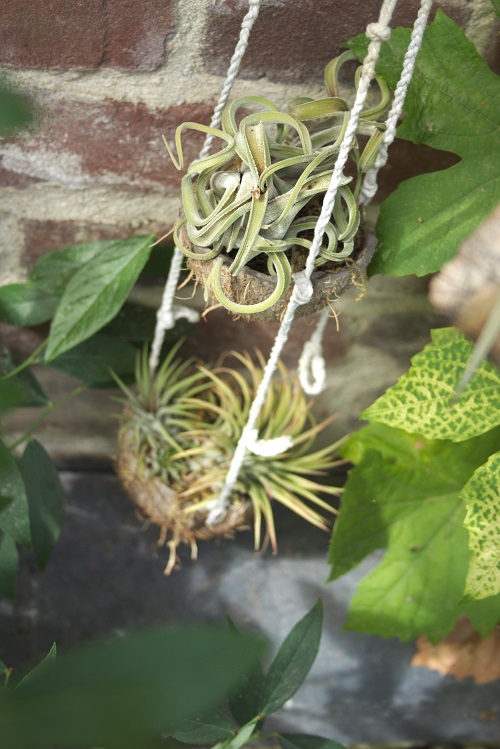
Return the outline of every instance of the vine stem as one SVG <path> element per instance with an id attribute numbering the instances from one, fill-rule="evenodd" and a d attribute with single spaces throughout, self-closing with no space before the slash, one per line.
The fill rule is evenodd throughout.
<path id="1" fill-rule="evenodd" d="M 12 451 L 24 442 L 28 441 L 33 435 L 38 428 L 55 409 L 63 405 L 87 389 L 85 385 L 80 385 L 65 396 L 60 400 L 54 403 L 50 403 L 43 413 L 36 419 L 28 431 L 25 433 L 7 448 Z"/>
<path id="2" fill-rule="evenodd" d="M 10 378 L 15 376 L 22 371 L 33 364 L 41 363 L 38 360 L 38 356 L 40 353 L 47 346 L 47 341 L 45 340 L 32 352 L 28 358 L 15 368 L 8 372 L 4 374 L 0 377 L 0 382 L 4 381 Z"/>

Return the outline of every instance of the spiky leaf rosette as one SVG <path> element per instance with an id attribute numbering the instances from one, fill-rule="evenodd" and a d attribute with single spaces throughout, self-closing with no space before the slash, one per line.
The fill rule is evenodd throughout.
<path id="1" fill-rule="evenodd" d="M 288 435 L 293 444 L 286 452 L 270 457 L 248 452 L 225 517 L 218 524 L 207 524 L 207 517 L 218 497 L 262 375 L 263 357 L 257 353 L 257 364 L 247 355 L 232 353 L 236 368 L 224 363 L 212 370 L 191 361 L 179 362 L 173 349 L 153 379 L 150 375 L 145 352 L 138 360 L 136 371 L 137 394 L 120 383 L 126 397 L 119 439 L 118 471 L 125 488 L 144 517 L 161 527 L 160 543 L 168 542 L 171 552 L 166 574 L 173 569 L 176 559 L 176 549 L 180 542 L 189 542 L 195 559 L 197 540 L 218 537 L 231 537 L 235 531 L 248 528 L 253 516 L 255 549 L 261 546 L 263 520 L 266 528 L 265 544 L 270 543 L 274 553 L 277 549 L 273 502 L 279 502 L 314 525 L 326 530 L 330 524 L 323 513 L 332 513 L 335 509 L 318 494 L 338 495 L 342 490 L 317 483 L 316 477 L 336 465 L 335 453 L 339 443 L 312 452 L 315 437 L 328 423 L 316 424 L 310 412 L 310 407 L 297 381 L 280 365 L 280 377 L 273 381 L 257 424 L 260 438 L 271 439 Z"/>

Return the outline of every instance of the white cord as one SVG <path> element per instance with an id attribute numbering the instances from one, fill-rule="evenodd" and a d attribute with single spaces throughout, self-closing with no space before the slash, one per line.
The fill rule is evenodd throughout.
<path id="1" fill-rule="evenodd" d="M 326 227 L 330 219 L 338 189 L 343 177 L 343 171 L 349 155 L 356 132 L 359 118 L 364 106 L 370 83 L 375 73 L 375 67 L 382 42 L 388 39 L 390 35 L 389 25 L 397 0 L 384 0 L 377 23 L 368 24 L 367 33 L 371 40 L 363 66 L 356 97 L 328 189 L 325 195 L 320 216 L 317 222 L 305 269 L 301 274 L 295 274 L 295 285 L 263 374 L 262 379 L 249 412 L 249 416 L 233 456 L 222 490 L 207 519 L 207 524 L 216 524 L 223 519 L 228 509 L 230 496 L 236 482 L 254 431 L 282 350 L 288 338 L 290 330 L 297 308 L 310 300 L 313 294 L 313 287 L 310 279 L 314 269 L 314 263 L 321 246 Z"/>
<path id="2" fill-rule="evenodd" d="M 360 193 L 359 202 L 365 205 L 369 204 L 376 193 L 378 188 L 377 179 L 378 172 L 387 162 L 389 148 L 395 138 L 397 125 L 401 115 L 408 88 L 413 75 L 416 59 L 422 43 L 432 5 L 432 0 L 422 0 L 420 8 L 412 31 L 410 43 L 406 52 L 401 75 L 395 91 L 393 103 L 386 121 L 386 129 L 377 159 L 374 166 L 365 176 Z"/>
<path id="3" fill-rule="evenodd" d="M 422 0 L 412 33 L 411 40 L 405 55 L 401 76 L 396 88 L 393 103 L 386 121 L 386 129 L 378 157 L 374 166 L 365 176 L 360 193 L 359 202 L 367 206 L 378 190 L 377 177 L 379 169 L 386 164 L 388 156 L 388 150 L 396 135 L 396 128 L 401 114 L 409 84 L 412 78 L 416 59 L 422 43 L 425 30 L 432 5 L 432 0 Z M 326 375 L 323 353 L 322 340 L 328 318 L 328 311 L 324 310 L 320 318 L 316 329 L 311 338 L 304 346 L 299 362 L 298 370 L 300 383 L 306 394 L 315 395 L 323 391 L 325 385 Z"/>
<path id="4" fill-rule="evenodd" d="M 184 256 L 177 246 L 174 251 L 160 307 L 157 314 L 157 320 L 149 363 L 151 375 L 154 375 L 159 362 L 159 358 L 166 331 L 174 326 L 176 320 L 182 317 L 194 322 L 200 320 L 197 312 L 184 306 L 174 307 L 174 297 L 179 281 Z M 230 63 L 222 90 L 211 120 L 210 127 L 215 128 L 219 127 L 222 112 L 226 104 L 239 71 L 240 65 L 248 45 L 250 32 L 259 12 L 261 0 L 249 0 L 249 8 L 242 22 L 239 39 Z M 208 155 L 213 141 L 213 135 L 208 133 L 199 155 L 200 160 Z"/>

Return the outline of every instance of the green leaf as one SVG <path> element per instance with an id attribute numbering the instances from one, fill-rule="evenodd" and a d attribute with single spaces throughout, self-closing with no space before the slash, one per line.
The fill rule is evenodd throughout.
<path id="1" fill-rule="evenodd" d="M 466 580 L 465 595 L 476 600 L 500 595 L 500 451 L 489 457 L 487 462 L 476 470 L 465 486 L 461 495 L 467 508 L 464 524 L 469 532 L 469 547 L 472 555 Z"/>
<path id="2" fill-rule="evenodd" d="M 35 667 L 24 676 L 17 685 L 16 689 L 22 689 L 34 679 L 38 677 L 39 678 L 55 660 L 57 655 L 57 648 L 54 642 L 49 652 Z"/>
<path id="3" fill-rule="evenodd" d="M 313 607 L 292 629 L 282 644 L 272 663 L 263 683 L 262 690 L 260 714 L 269 715 L 281 708 L 293 695 L 302 684 L 310 669 L 316 657 L 320 642 L 323 612 L 322 602 L 320 598 Z"/>
<path id="4" fill-rule="evenodd" d="M 214 707 L 237 682 L 242 668 L 247 668 L 262 651 L 262 642 L 246 637 L 244 648 L 228 631 L 184 625 L 180 628 L 156 629 L 108 643 L 82 646 L 71 653 L 60 656 L 40 672 L 33 673 L 23 687 L 0 695 L 0 717 L 3 744 L 16 749 L 41 749 L 54 744 L 75 747 L 103 746 L 107 749 L 136 749 L 157 746 L 159 733 L 172 733 L 183 720 L 206 712 Z"/>
<path id="5" fill-rule="evenodd" d="M 126 302 L 118 313 L 103 330 L 103 333 L 128 341 L 136 343 L 147 343 L 153 340 L 156 321 L 156 311 L 140 304 Z"/>
<path id="6" fill-rule="evenodd" d="M 90 337 L 114 317 L 123 304 L 148 257 L 151 250 L 152 235 L 109 242 L 108 247 L 90 260 L 72 276 L 65 289 L 52 323 L 45 357 L 47 362 Z"/>
<path id="7" fill-rule="evenodd" d="M 491 0 L 494 7 L 495 12 L 498 17 L 500 17 L 500 0 Z"/>
<path id="8" fill-rule="evenodd" d="M 413 358 L 411 369 L 392 387 L 362 414 L 362 418 L 380 422 L 412 432 L 419 433 L 431 439 L 449 439 L 460 442 L 489 430 L 500 424 L 500 371 L 487 360 L 482 363 L 458 400 L 453 402 L 455 390 L 474 346 L 454 328 L 432 330 L 432 342 Z"/>
<path id="9" fill-rule="evenodd" d="M 14 408 L 21 406 L 23 402 L 24 394 L 19 382 L 13 379 L 9 379 L 7 380 L 0 380 L 0 414 Z"/>
<path id="10" fill-rule="evenodd" d="M 30 282 L 7 285 L 0 287 L 0 321 L 11 325 L 26 326 L 38 325 L 51 319 L 57 306 L 58 299 L 39 288 Z"/>
<path id="11" fill-rule="evenodd" d="M 265 678 L 261 664 L 259 662 L 251 664 L 251 668 L 242 672 L 240 681 L 236 690 L 231 693 L 229 697 L 229 705 L 232 715 L 239 725 L 244 725 L 251 721 L 260 712 L 262 701 L 261 693 Z M 230 630 L 236 637 L 240 637 L 243 643 L 243 635 L 241 635 L 229 617 L 227 617 Z"/>
<path id="12" fill-rule="evenodd" d="M 31 439 L 28 443 L 23 454 L 20 466 L 28 500 L 32 545 L 36 556 L 38 567 L 44 569 L 54 546 L 59 537 L 64 516 L 64 507 L 65 497 L 58 473 L 50 457 L 42 446 L 36 439 Z"/>
<path id="13" fill-rule="evenodd" d="M 111 371 L 122 377 L 134 371 L 136 355 L 136 350 L 130 343 L 103 333 L 99 333 L 52 360 L 48 365 L 69 375 L 79 379 L 89 388 L 115 386 L 117 382 L 112 378 Z"/>
<path id="14" fill-rule="evenodd" d="M 241 727 L 233 737 L 224 743 L 224 749 L 241 749 L 252 737 L 255 731 L 260 718 L 257 715 L 252 721 Z"/>
<path id="15" fill-rule="evenodd" d="M 22 477 L 16 462 L 4 443 L 0 439 L 0 508 L 2 508 L 0 512 L 0 530 L 27 547 L 31 546 L 28 502 Z"/>
<path id="16" fill-rule="evenodd" d="M 401 276 L 409 274 L 425 275 L 436 271 L 455 254 L 459 245 L 497 205 L 500 192 L 500 81 L 459 27 L 438 8 L 434 22 L 426 30 L 404 106 L 407 116 L 397 133 L 398 137 L 456 154 L 462 160 L 449 169 L 416 177 L 402 183 L 382 205 L 376 231 L 379 239 L 379 248 L 370 266 L 370 272 Z M 403 57 L 411 35 L 409 29 L 394 29 L 389 41 L 383 47 L 377 70 L 393 88 L 399 78 Z M 365 44 L 358 36 L 348 43 L 361 60 L 366 49 Z"/>
<path id="17" fill-rule="evenodd" d="M 86 263 L 107 250 L 115 244 L 116 240 L 111 241 L 98 241 L 73 245 L 60 250 L 54 251 L 42 256 L 33 267 L 29 275 L 29 279 L 35 287 L 53 297 L 60 298 L 69 282 L 76 272 L 86 265 Z"/>
<path id="18" fill-rule="evenodd" d="M 0 531 L 0 595 L 10 600 L 15 601 L 17 584 L 18 562 L 18 554 L 15 542 L 11 537 Z M 5 672 L 1 673 L 5 678 Z"/>
<path id="19" fill-rule="evenodd" d="M 331 579 L 337 578 L 359 564 L 365 556 L 378 549 L 387 549 L 381 562 L 361 583 L 352 601 L 347 626 L 368 633 L 407 640 L 424 634 L 433 640 L 439 640 L 452 628 L 459 613 L 469 561 L 467 532 L 463 526 L 465 508 L 461 498 L 463 488 L 474 472 L 498 446 L 500 433 L 498 429 L 471 440 L 459 443 L 431 440 L 375 423 L 363 429 L 349 440 L 341 451 L 345 457 L 355 457 L 357 465 L 350 473 L 343 497 L 340 516 L 335 524 L 329 556 L 332 567 Z"/>
<path id="20" fill-rule="evenodd" d="M 3 681 L 4 688 L 5 687 L 6 687 L 9 680 L 10 679 L 11 671 L 1 660 L 0 662 L 0 677 Z"/>
<path id="21" fill-rule="evenodd" d="M 214 711 L 209 714 L 197 719 L 187 719 L 181 722 L 178 728 L 171 734 L 173 738 L 184 743 L 193 745 L 214 744 L 218 742 L 223 742 L 233 738 L 235 732 L 233 724 L 225 715 L 218 711 Z"/>
<path id="22" fill-rule="evenodd" d="M 27 368 L 21 371 L 16 375 L 10 377 L 4 380 L 0 384 L 14 383 L 18 391 L 19 395 L 17 399 L 16 406 L 23 407 L 31 407 L 46 406 L 50 402 L 31 370 Z M 10 350 L 7 346 L 0 346 L 0 378 L 8 374 L 18 367 L 14 359 Z"/>
<path id="23" fill-rule="evenodd" d="M 496 626 L 500 619 L 500 594 L 478 600 L 470 600 L 461 605 L 460 613 L 467 615 L 474 627 L 482 637 L 487 637 Z"/>
<path id="24" fill-rule="evenodd" d="M 286 733 L 282 734 L 278 734 L 277 738 L 283 749 L 345 749 L 341 744 L 329 739 L 317 736 L 306 734 L 301 734 Z"/>

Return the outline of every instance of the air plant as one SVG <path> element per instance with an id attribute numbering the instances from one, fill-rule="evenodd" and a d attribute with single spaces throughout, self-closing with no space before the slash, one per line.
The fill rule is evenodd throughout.
<path id="1" fill-rule="evenodd" d="M 175 134 L 176 157 L 165 140 L 170 157 L 179 170 L 184 166 L 181 136 L 186 129 L 201 131 L 221 140 L 224 146 L 218 152 L 191 162 L 182 180 L 181 191 L 184 216 L 174 229 L 174 242 L 189 259 L 189 263 L 218 301 L 235 314 L 253 314 L 266 311 L 278 302 L 290 287 L 293 273 L 302 269 L 312 242 L 312 235 L 350 117 L 349 104 L 339 96 L 339 73 L 343 65 L 354 58 L 352 52 L 345 52 L 327 65 L 324 78 L 328 96 L 318 100 L 302 97 L 291 100 L 286 113 L 262 96 L 241 96 L 223 110 L 220 130 L 192 122 L 181 124 Z M 332 274 L 341 266 L 354 260 L 363 243 L 359 236 L 361 216 L 357 201 L 362 176 L 375 162 L 385 127 L 378 119 L 385 113 L 390 100 L 390 90 L 381 79 L 376 78 L 380 96 L 378 103 L 362 111 L 355 141 L 350 152 L 350 162 L 354 175 L 343 178 L 315 267 Z M 263 271 L 276 279 L 273 292 L 253 304 L 230 298 L 224 288 L 223 271 L 225 263 L 232 278 L 237 278 L 247 267 Z M 239 110 L 255 106 L 259 111 L 246 115 L 237 123 Z M 367 137 L 367 143 L 361 148 L 357 137 Z M 203 272 L 199 265 L 208 264 L 211 270 Z"/>
<path id="2" fill-rule="evenodd" d="M 197 540 L 232 536 L 235 531 L 248 528 L 253 521 L 255 550 L 261 547 L 263 520 L 265 525 L 264 549 L 269 542 L 274 554 L 278 550 L 272 504 L 278 502 L 319 528 L 327 530 L 330 524 L 322 513 L 334 513 L 334 508 L 317 494 L 340 495 L 341 489 L 318 483 L 314 478 L 342 462 L 334 459 L 339 442 L 312 452 L 314 439 L 330 420 L 316 424 L 300 386 L 280 363 L 279 372 L 269 391 L 258 422 L 259 436 L 266 440 L 289 434 L 293 442 L 287 451 L 272 458 L 248 452 L 224 519 L 216 524 L 207 524 L 207 517 L 218 497 L 231 459 L 247 419 L 249 410 L 262 375 L 263 357 L 258 353 L 256 364 L 249 355 L 232 354 L 237 368 L 230 367 L 224 362 L 213 370 L 192 361 L 179 362 L 175 357 L 178 347 L 174 347 L 153 378 L 150 373 L 145 352 L 138 360 L 136 371 L 137 394 L 120 382 L 125 398 L 119 440 L 118 472 L 127 491 L 138 507 L 142 515 L 161 528 L 159 544 L 169 543 L 170 557 L 165 571 L 168 575 L 175 566 L 177 546 L 182 542 L 190 543 L 192 559 L 197 557 Z"/>

